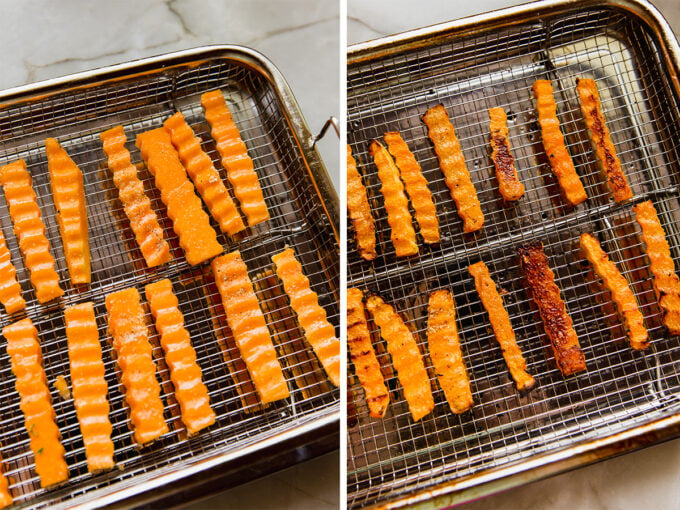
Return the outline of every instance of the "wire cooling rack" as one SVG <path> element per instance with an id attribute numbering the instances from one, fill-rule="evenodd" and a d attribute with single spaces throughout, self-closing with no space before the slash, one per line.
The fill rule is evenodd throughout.
<path id="1" fill-rule="evenodd" d="M 426 353 L 427 295 L 441 287 L 453 290 L 463 351 L 476 405 L 464 415 L 452 415 L 435 377 L 430 358 L 424 356 L 435 394 L 435 410 L 414 424 L 376 326 L 369 324 L 390 391 L 391 402 L 384 420 L 370 419 L 362 388 L 350 369 L 350 398 L 355 402 L 348 426 L 348 501 L 351 508 L 389 502 L 461 477 L 477 475 L 489 469 L 526 461 L 539 453 L 556 451 L 581 441 L 604 437 L 680 410 L 680 346 L 663 329 L 650 278 L 647 259 L 630 204 L 615 204 L 595 161 L 575 88 L 577 78 L 594 78 L 598 84 L 605 118 L 637 202 L 651 198 L 658 210 L 678 267 L 680 256 L 678 184 L 678 104 L 662 66 L 660 50 L 648 28 L 639 18 L 616 9 L 599 7 L 573 11 L 479 31 L 476 35 L 434 38 L 404 52 L 384 51 L 380 57 L 348 60 L 348 140 L 363 173 L 376 223 L 378 257 L 371 264 L 360 259 L 351 232 L 348 236 L 348 286 L 379 294 L 401 313 Z M 420 255 L 407 259 L 395 257 L 376 170 L 368 153 L 369 142 L 393 130 L 399 130 L 422 167 L 436 203 L 442 238 L 439 245 L 427 246 L 419 237 Z M 542 241 L 586 357 L 587 371 L 565 379 L 554 364 L 538 313 L 519 271 L 516 249 L 521 243 L 536 239 Z M 485 217 L 484 229 L 472 236 L 464 233 L 421 117 L 428 108 L 443 103 L 457 132 Z M 633 286 L 653 342 L 642 354 L 629 348 L 612 300 L 579 252 L 578 239 L 582 232 L 593 232 Z M 562 198 L 542 148 L 531 87 L 536 79 L 552 79 L 561 127 L 589 199 L 573 209 Z M 481 259 L 488 265 L 493 279 L 506 293 L 504 298 L 518 341 L 538 388 L 524 395 L 516 391 L 467 267 Z M 513 206 L 502 202 L 490 157 L 488 109 L 501 105 L 508 113 L 509 137 L 519 176 L 527 194 Z"/>
<path id="2" fill-rule="evenodd" d="M 337 244 L 330 223 L 282 104 L 267 76 L 256 68 L 213 54 L 205 59 L 196 57 L 169 68 L 158 67 L 89 87 L 77 88 L 46 97 L 25 98 L 0 108 L 0 165 L 24 157 L 31 175 L 65 294 L 62 300 L 42 306 L 37 303 L 13 231 L 4 197 L 0 197 L 0 220 L 27 304 L 26 312 L 39 331 L 48 383 L 52 384 L 57 376 L 69 374 L 63 307 L 88 300 L 94 301 L 109 389 L 117 470 L 92 476 L 88 473 L 82 440 L 72 400 L 64 400 L 50 387 L 71 477 L 62 488 L 40 489 L 6 350 L 0 347 L 0 394 L 4 401 L 0 414 L 0 447 L 3 467 L 16 502 L 33 507 L 78 504 L 123 489 L 166 473 L 175 473 L 203 459 L 238 450 L 338 411 L 339 391 L 333 389 L 298 327 L 280 282 L 272 273 L 271 255 L 292 246 L 332 324 L 339 327 Z M 218 88 L 223 91 L 258 173 L 272 219 L 232 238 L 220 233 L 218 237 L 226 252 L 240 250 L 258 295 L 291 391 L 291 397 L 264 408 L 260 405 L 228 327 L 208 263 L 191 268 L 186 262 L 158 191 L 134 144 L 136 134 L 157 127 L 175 111 L 181 111 L 202 142 L 228 188 L 230 187 L 200 106 L 200 93 Z M 215 425 L 188 440 L 179 417 L 179 409 L 155 330 L 151 327 L 153 350 L 170 432 L 149 447 L 137 449 L 130 428 L 106 326 L 105 294 L 135 286 L 144 299 L 144 285 L 162 278 L 171 278 L 217 418 Z M 46 137 L 56 137 L 84 173 L 92 262 L 92 284 L 86 291 L 71 287 L 55 216 L 43 143 Z M 127 145 L 171 247 L 171 263 L 148 270 L 125 215 L 102 150 L 99 133 L 122 123 L 128 138 Z M 1 315 L 0 328 L 20 317 Z M 147 307 L 146 322 L 154 324 Z"/>

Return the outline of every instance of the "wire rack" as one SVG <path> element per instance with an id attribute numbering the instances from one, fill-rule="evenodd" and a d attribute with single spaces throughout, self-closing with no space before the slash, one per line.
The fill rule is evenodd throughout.
<path id="1" fill-rule="evenodd" d="M 52 396 L 71 478 L 63 487 L 43 491 L 36 475 L 6 349 L 0 351 L 0 394 L 5 402 L 0 413 L 0 450 L 15 502 L 33 507 L 75 504 L 91 500 L 94 489 L 99 496 L 181 468 L 208 457 L 247 446 L 338 410 L 339 392 L 331 388 L 319 363 L 304 341 L 282 287 L 272 272 L 271 255 L 292 246 L 333 325 L 339 326 L 337 244 L 298 145 L 271 84 L 261 73 L 234 60 L 215 58 L 39 99 L 29 99 L 0 109 L 0 165 L 24 157 L 31 174 L 65 295 L 60 301 L 41 306 L 37 302 L 13 232 L 4 197 L 0 198 L 0 220 L 27 304 L 26 312 L 39 331 L 49 385 L 60 375 L 70 376 L 62 308 L 91 299 L 95 306 L 108 383 L 117 470 L 93 476 L 88 473 L 84 449 L 72 400 L 62 400 L 51 386 Z M 272 219 L 233 238 L 221 234 L 217 237 L 226 251 L 240 250 L 259 298 L 291 390 L 291 398 L 262 408 L 228 328 L 208 263 L 193 268 L 187 264 L 157 190 L 133 143 L 138 133 L 158 126 L 175 111 L 182 111 L 229 188 L 229 184 L 200 106 L 200 93 L 217 88 L 222 89 L 257 170 Z M 179 417 L 179 409 L 155 330 L 151 326 L 153 351 L 170 433 L 140 451 L 134 443 L 107 331 L 104 295 L 128 287 L 136 287 L 144 297 L 144 284 L 170 277 L 191 337 L 217 419 L 215 425 L 188 440 Z M 84 173 L 92 260 L 92 284 L 86 291 L 71 287 L 56 221 L 43 145 L 49 135 L 57 138 Z M 117 124 L 124 124 L 132 157 L 171 247 L 173 261 L 159 268 L 147 269 L 121 205 L 102 150 L 99 133 Z M 2 314 L 0 328 L 18 319 Z M 154 324 L 147 307 L 147 323 Z"/>
<path id="2" fill-rule="evenodd" d="M 452 415 L 434 375 L 431 360 L 424 356 L 435 394 L 435 411 L 414 424 L 375 324 L 368 323 L 392 398 L 385 419 L 370 419 L 362 388 L 350 369 L 350 397 L 353 401 L 348 424 L 348 503 L 355 508 L 390 501 L 456 478 L 523 461 L 539 453 L 553 451 L 590 439 L 605 437 L 657 417 L 680 412 L 680 346 L 664 331 L 650 279 L 647 259 L 630 204 L 615 204 L 595 160 L 575 89 L 577 77 L 594 77 L 599 87 L 605 118 L 637 202 L 651 197 L 658 210 L 678 268 L 680 260 L 678 178 L 673 163 L 678 160 L 679 108 L 663 70 L 658 49 L 646 26 L 635 17 L 614 9 L 593 8 L 552 17 L 548 16 L 462 38 L 452 37 L 414 49 L 348 65 L 348 140 L 361 166 L 376 224 L 378 258 L 371 264 L 359 258 L 351 231 L 348 237 L 348 285 L 379 294 L 400 312 L 426 353 L 427 295 L 441 287 L 453 290 L 460 336 L 476 405 L 464 415 Z M 399 260 L 394 253 L 376 169 L 367 152 L 370 141 L 398 129 L 421 165 L 436 204 L 442 237 L 440 245 L 428 246 L 419 239 L 419 256 Z M 587 371 L 565 380 L 555 366 L 539 316 L 520 273 L 516 249 L 523 241 L 541 239 L 586 357 Z M 457 133 L 485 215 L 483 231 L 465 236 L 422 119 L 428 107 L 445 104 Z M 566 143 L 589 196 L 586 202 L 572 209 L 561 196 L 542 148 L 531 88 L 536 79 L 552 79 Z M 653 344 L 641 354 L 630 349 L 611 299 L 579 252 L 578 237 L 583 232 L 593 232 L 633 286 Z M 483 259 L 497 284 L 508 293 L 503 296 L 518 340 L 538 387 L 524 396 L 516 391 L 467 267 Z M 500 197 L 490 155 L 488 108 L 505 107 L 516 168 L 527 193 L 516 205 L 505 205 Z"/>

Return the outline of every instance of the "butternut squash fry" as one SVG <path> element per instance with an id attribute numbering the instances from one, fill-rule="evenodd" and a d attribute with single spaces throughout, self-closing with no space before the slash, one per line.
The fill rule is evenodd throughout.
<path id="1" fill-rule="evenodd" d="M 503 108 L 496 107 L 489 109 L 492 157 L 495 167 L 497 180 L 499 185 L 499 191 L 505 201 L 515 201 L 520 199 L 524 195 L 525 189 L 523 185 L 519 180 L 511 150 L 509 138 L 509 133 L 507 125 L 507 117 Z"/>
<path id="2" fill-rule="evenodd" d="M 347 167 L 346 171 L 347 185 L 346 191 L 347 195 L 347 206 L 350 218 L 355 232 L 357 245 L 360 256 L 366 260 L 371 261 L 377 256 L 376 249 L 375 223 L 371 211 L 367 196 L 367 192 L 357 168 L 356 162 L 352 155 L 351 147 L 347 144 Z"/>
<path id="3" fill-rule="evenodd" d="M 11 260 L 11 254 L 7 246 L 3 232 L 0 229 L 0 300 L 5 308 L 5 310 L 9 315 L 25 308 L 26 303 L 21 294 L 21 287 L 16 279 L 16 269 Z"/>

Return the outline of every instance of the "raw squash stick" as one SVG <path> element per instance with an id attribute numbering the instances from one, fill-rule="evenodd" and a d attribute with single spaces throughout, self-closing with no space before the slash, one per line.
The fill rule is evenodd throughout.
<path id="1" fill-rule="evenodd" d="M 579 95 L 582 110 L 589 132 L 592 144 L 595 148 L 596 155 L 601 169 L 607 178 L 615 200 L 618 202 L 632 198 L 633 194 L 611 138 L 610 133 L 605 121 L 601 106 L 599 94 L 596 83 L 593 79 L 577 79 L 577 91 Z"/>
<path id="2" fill-rule="evenodd" d="M 377 256 L 376 248 L 375 222 L 372 215 L 367 195 L 367 191 L 362 181 L 362 178 L 358 171 L 356 163 L 351 151 L 351 147 L 347 144 L 347 166 L 346 170 L 347 186 L 346 190 L 347 196 L 347 205 L 349 216 L 352 222 L 356 237 L 356 241 L 360 256 L 366 260 L 372 260 Z"/>
<path id="3" fill-rule="evenodd" d="M 475 286 L 484 307 L 488 314 L 495 337 L 501 348 L 502 353 L 511 375 L 519 391 L 527 391 L 535 386 L 535 380 L 526 370 L 526 362 L 518 345 L 507 310 L 486 265 L 481 261 L 469 266 L 469 271 L 474 280 Z"/>
<path id="4" fill-rule="evenodd" d="M 155 176 L 155 184 L 161 193 L 161 198 L 167 208 L 167 213 L 173 223 L 173 228 L 179 238 L 179 243 L 184 251 L 187 262 L 191 265 L 199 264 L 221 253 L 222 247 L 217 240 L 216 232 L 210 224 L 209 218 L 203 209 L 201 201 L 196 194 L 176 151 L 171 142 L 170 136 L 162 127 L 139 134 L 136 143 L 149 170 Z"/>
<path id="5" fill-rule="evenodd" d="M 205 112 L 205 117 L 211 126 L 211 133 L 216 142 L 216 147 L 222 158 L 222 165 L 227 171 L 227 175 L 241 208 L 247 219 L 250 226 L 266 221 L 270 217 L 254 165 L 231 114 L 221 91 L 217 90 L 202 94 L 201 102 Z"/>
<path id="6" fill-rule="evenodd" d="M 354 365 L 356 374 L 364 390 L 370 415 L 375 418 L 384 418 L 389 402 L 389 396 L 376 354 L 371 342 L 370 333 L 368 329 L 363 301 L 363 292 L 357 288 L 348 288 L 347 293 L 347 339 L 350 357 Z"/>
<path id="7" fill-rule="evenodd" d="M 470 387 L 469 379 L 464 361 L 456 323 L 455 306 L 451 292 L 447 290 L 440 290 L 432 293 L 429 298 L 427 332 L 429 351 L 438 380 L 452 411 L 457 414 L 463 413 L 470 409 L 474 403 Z"/>
<path id="8" fill-rule="evenodd" d="M 62 296 L 64 292 L 59 285 L 59 277 L 55 269 L 55 262 L 50 252 L 50 244 L 45 235 L 46 231 L 37 202 L 37 198 L 32 186 L 32 179 L 28 171 L 24 160 L 21 159 L 0 167 L 0 179 L 13 223 L 15 233 L 26 264 L 30 272 L 30 278 L 34 288 L 37 300 L 41 303 L 45 303 Z"/>
<path id="9" fill-rule="evenodd" d="M 645 349 L 649 344 L 647 331 L 644 325 L 644 318 L 639 309 L 637 301 L 627 281 L 601 247 L 599 242 L 592 234 L 584 233 L 580 237 L 580 246 L 593 268 L 598 277 L 602 279 L 604 285 L 611 293 L 629 339 L 631 347 L 637 350 Z"/>
<path id="10" fill-rule="evenodd" d="M 0 299 L 5 309 L 6 313 L 12 314 L 25 308 L 26 303 L 21 294 L 21 287 L 16 279 L 16 269 L 11 260 L 11 254 L 7 246 L 3 232 L 0 229 Z"/>
<path id="11" fill-rule="evenodd" d="M 163 415 L 164 407 L 160 395 L 160 386 L 156 376 L 156 366 L 152 356 L 152 347 L 149 341 L 148 330 L 144 318 L 144 311 L 141 305 L 139 292 L 134 288 L 130 288 L 109 294 L 104 298 L 108 315 L 108 326 L 121 375 L 120 379 L 125 389 L 125 401 L 129 409 L 130 421 L 136 442 L 141 446 L 151 443 L 169 431 Z"/>
<path id="12" fill-rule="evenodd" d="M 566 147 L 564 137 L 560 129 L 559 121 L 557 117 L 557 106 L 553 94 L 553 88 L 549 80 L 536 80 L 533 85 L 539 124 L 541 128 L 544 149 L 549 159 L 553 171 L 565 196 L 570 203 L 575 206 L 586 200 L 587 194 L 577 173 L 570 155 Z"/>
<path id="13" fill-rule="evenodd" d="M 44 372 L 42 354 L 37 331 L 30 319 L 26 318 L 3 328 L 3 335 L 7 343 L 7 351 L 11 360 L 12 371 L 16 377 L 15 386 L 20 398 L 20 405 L 24 418 L 30 441 L 30 447 L 34 456 L 35 468 L 43 488 L 65 482 L 69 478 L 68 467 L 64 458 L 65 451 L 60 439 L 61 435 L 56 422 L 56 415 L 52 406 L 51 397 Z"/>
<path id="14" fill-rule="evenodd" d="M 542 243 L 536 241 L 524 245 L 519 248 L 520 264 L 530 289 L 532 297 L 537 306 L 553 351 L 558 366 L 564 377 L 586 369 L 585 358 L 580 346 L 577 335 L 560 294 L 560 290 L 554 280 L 554 275 L 548 264 L 548 260 L 544 252 Z"/>
<path id="15" fill-rule="evenodd" d="M 408 403 L 413 420 L 418 421 L 434 409 L 434 400 L 428 374 L 425 368 L 422 356 L 411 331 L 396 312 L 391 305 L 387 304 L 378 296 L 370 296 L 366 302 L 366 307 L 380 330 L 380 335 L 385 341 L 399 380 L 402 386 L 405 398 Z"/>
<path id="16" fill-rule="evenodd" d="M 484 217 L 478 197 L 469 172 L 466 165 L 461 147 L 453 126 L 450 121 L 447 111 L 442 104 L 429 109 L 422 118 L 428 129 L 428 135 L 432 142 L 439 161 L 440 167 L 445 177 L 445 181 L 458 210 L 458 214 L 463 221 L 465 234 L 479 230 L 483 227 Z"/>
<path id="17" fill-rule="evenodd" d="M 497 107 L 489 109 L 492 157 L 495 167 L 497 180 L 499 185 L 499 191 L 505 201 L 515 201 L 520 199 L 524 195 L 525 189 L 523 185 L 519 180 L 511 150 L 508 134 L 507 117 L 503 108 Z"/>
<path id="18" fill-rule="evenodd" d="M 84 190 L 83 174 L 56 139 L 47 137 L 45 144 L 51 188 L 65 257 L 73 284 L 89 284 L 91 280 L 90 252 L 86 202 Z"/>
<path id="19" fill-rule="evenodd" d="M 111 439 L 112 427 L 109 417 L 110 407 L 107 398 L 108 387 L 105 378 L 105 371 L 93 303 L 88 302 L 67 307 L 64 312 L 66 335 L 67 337 L 74 405 L 85 447 L 88 469 L 92 473 L 111 469 L 114 465 L 114 445 Z"/>
<path id="20" fill-rule="evenodd" d="M 177 112 L 164 122 L 165 129 L 170 134 L 171 140 L 196 188 L 206 204 L 214 219 L 219 223 L 221 231 L 231 235 L 243 230 L 245 226 L 228 191 L 214 166 L 210 157 L 201 149 L 201 142 L 187 123 L 181 113 Z"/>
<path id="21" fill-rule="evenodd" d="M 156 214 L 151 207 L 150 199 L 146 195 L 142 181 L 138 178 L 137 169 L 132 163 L 129 151 L 125 148 L 126 138 L 122 124 L 103 132 L 100 136 L 103 145 L 103 149 L 108 159 L 108 165 L 113 175 L 113 181 L 119 192 L 119 198 L 135 235 L 136 241 L 148 267 L 155 267 L 170 261 L 170 252 L 169 245 L 165 239 Z"/>
<path id="22" fill-rule="evenodd" d="M 384 204 L 387 215 L 387 219 L 391 229 L 391 238 L 397 258 L 418 254 L 418 249 L 415 232 L 408 206 L 408 200 L 404 191 L 404 186 L 399 175 L 399 171 L 387 149 L 377 141 L 370 143 L 369 152 L 373 158 L 378 171 L 378 176 L 382 184 L 381 189 L 384 199 Z"/>
<path id="23" fill-rule="evenodd" d="M 272 257 L 277 275 L 282 282 L 292 308 L 304 333 L 305 338 L 312 347 L 332 383 L 336 386 L 340 386 L 340 343 L 335 333 L 335 328 L 328 322 L 326 312 L 318 303 L 318 295 L 311 290 L 308 278 L 303 274 L 301 264 L 296 260 L 293 248 L 288 248 Z"/>
<path id="24" fill-rule="evenodd" d="M 213 273 L 226 314 L 228 324 L 262 402 L 266 403 L 286 398 L 290 395 L 272 340 L 245 265 L 238 250 L 213 259 L 212 264 Z"/>
<path id="25" fill-rule="evenodd" d="M 650 270 L 653 276 L 653 285 L 658 302 L 663 312 L 663 322 L 671 334 L 680 334 L 680 282 L 676 273 L 668 242 L 654 206 L 649 200 L 636 205 L 634 209 L 636 219 L 642 230 L 642 238 L 646 247 L 647 255 L 650 261 Z"/>
<path id="26" fill-rule="evenodd" d="M 425 243 L 432 244 L 438 243 L 440 239 L 439 224 L 436 213 L 436 209 L 426 180 L 416 159 L 398 132 L 389 132 L 383 136 L 390 152 L 394 159 L 407 192 L 415 211 L 415 217 L 420 228 L 420 232 Z"/>
<path id="27" fill-rule="evenodd" d="M 178 307 L 179 303 L 172 289 L 172 284 L 168 278 L 145 286 L 146 297 L 155 322 L 156 329 L 160 335 L 160 340 L 169 370 L 174 389 L 174 393 L 181 410 L 181 417 L 189 435 L 193 435 L 215 422 L 215 412 L 211 409 L 207 389 L 202 380 L 201 370 L 196 360 L 196 354 L 191 342 L 189 334 L 184 325 L 184 318 Z"/>

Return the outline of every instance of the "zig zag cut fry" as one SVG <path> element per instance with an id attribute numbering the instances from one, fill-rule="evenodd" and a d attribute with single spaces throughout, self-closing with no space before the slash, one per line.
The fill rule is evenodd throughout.
<path id="1" fill-rule="evenodd" d="M 3 232 L 0 229 L 0 300 L 5 308 L 5 310 L 9 315 L 25 308 L 26 303 L 21 294 L 21 287 L 16 279 L 16 269 L 11 260 L 11 254 L 7 246 Z"/>
<path id="2" fill-rule="evenodd" d="M 346 171 L 347 185 L 347 205 L 349 216 L 352 221 L 356 237 L 357 246 L 361 257 L 368 261 L 372 260 L 377 256 L 376 249 L 375 223 L 373 218 L 368 200 L 366 188 L 363 183 L 357 168 L 356 162 L 352 155 L 351 147 L 347 144 L 347 167 Z"/>
<path id="3" fill-rule="evenodd" d="M 520 199 L 524 195 L 525 189 L 523 185 L 519 180 L 511 150 L 509 138 L 509 133 L 507 125 L 507 117 L 503 108 L 496 107 L 489 109 L 492 157 L 495 167 L 497 180 L 499 185 L 499 191 L 505 201 L 515 201 Z"/>

